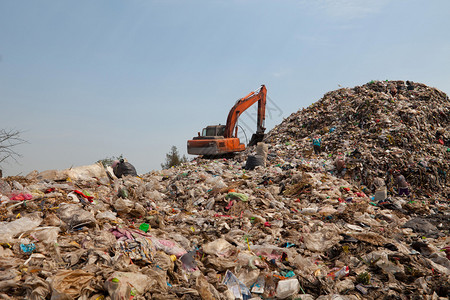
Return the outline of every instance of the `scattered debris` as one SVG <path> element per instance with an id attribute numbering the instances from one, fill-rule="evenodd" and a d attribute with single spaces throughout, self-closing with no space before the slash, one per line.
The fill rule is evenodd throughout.
<path id="1" fill-rule="evenodd" d="M 32 172 L 25 177 L 0 178 L 0 298 L 9 299 L 342 299 L 448 299 L 450 291 L 449 187 L 447 180 L 449 165 L 449 99 L 444 93 L 419 83 L 396 81 L 374 81 L 365 85 L 331 92 L 309 107 L 293 114 L 269 133 L 264 146 L 252 147 L 232 159 L 207 160 L 200 158 L 173 168 L 141 175 L 117 178 L 98 164 L 59 171 Z M 410 195 L 399 195 L 395 181 L 395 172 L 403 174 L 412 189 Z M 246 169 L 247 157 L 260 155 L 264 161 Z M 314 135 L 321 138 L 321 150 L 314 154 L 311 142 Z"/>

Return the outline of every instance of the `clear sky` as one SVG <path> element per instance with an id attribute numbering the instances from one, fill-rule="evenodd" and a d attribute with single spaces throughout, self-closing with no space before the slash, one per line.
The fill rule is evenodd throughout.
<path id="1" fill-rule="evenodd" d="M 33 170 L 65 169 L 74 166 L 89 165 L 100 159 L 123 154 L 136 168 L 139 175 L 159 168 L 172 144 L 177 146 L 181 154 L 186 154 L 186 141 L 207 125 L 224 124 L 229 110 L 237 100 L 265 83 L 270 99 L 266 127 L 270 129 L 292 113 L 317 101 L 328 91 L 365 84 L 372 80 L 410 80 L 423 83 L 450 94 L 450 1 L 446 0 L 270 0 L 102 0 L 68 1 L 0 0 L 0 128 L 20 130 L 27 143 L 14 148 L 22 157 L 1 166 L 4 176 L 24 175 Z M 248 138 L 256 128 L 250 114 L 242 119 Z"/>

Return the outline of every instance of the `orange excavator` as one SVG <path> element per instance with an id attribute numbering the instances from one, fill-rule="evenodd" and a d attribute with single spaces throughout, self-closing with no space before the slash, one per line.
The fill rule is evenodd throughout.
<path id="1" fill-rule="evenodd" d="M 255 103 L 258 102 L 257 117 L 257 128 L 256 132 L 252 137 L 248 145 L 251 146 L 263 140 L 265 128 L 264 127 L 265 117 L 266 97 L 267 91 L 264 84 L 258 89 L 250 93 L 246 96 L 238 100 L 229 112 L 226 125 L 216 125 L 208 126 L 202 130 L 202 134 L 198 133 L 198 136 L 187 142 L 187 150 L 188 154 L 197 155 L 202 155 L 205 157 L 214 157 L 226 155 L 245 150 L 245 145 L 241 143 L 237 135 L 238 128 L 237 123 L 239 116 L 246 110 Z"/>

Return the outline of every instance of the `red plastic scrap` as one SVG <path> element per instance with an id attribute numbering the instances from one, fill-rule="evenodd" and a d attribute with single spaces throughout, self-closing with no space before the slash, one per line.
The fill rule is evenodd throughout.
<path id="1" fill-rule="evenodd" d="M 30 200 L 32 199 L 32 195 L 30 194 L 18 193 L 20 194 L 13 194 L 10 198 L 11 200 L 22 201 L 26 200 Z"/>
<path id="2" fill-rule="evenodd" d="M 228 218 L 232 218 L 235 216 L 230 215 L 226 215 L 214 214 L 214 217 L 223 217 Z"/>
<path id="3" fill-rule="evenodd" d="M 79 195 L 80 195 L 88 200 L 88 201 L 93 202 L 93 200 L 91 200 L 95 197 L 86 195 L 84 193 L 78 190 L 74 190 L 73 192 Z"/>
<path id="4" fill-rule="evenodd" d="M 230 200 L 227 207 L 224 209 L 228 210 L 232 208 L 230 207 L 232 207 L 234 203 L 233 200 Z"/>

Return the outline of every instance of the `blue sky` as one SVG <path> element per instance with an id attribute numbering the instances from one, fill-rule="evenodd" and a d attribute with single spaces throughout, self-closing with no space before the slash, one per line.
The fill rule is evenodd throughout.
<path id="1" fill-rule="evenodd" d="M 450 1 L 388 0 L 367 1 L 363 0 L 146 0 L 115 1 L 111 0 L 83 1 L 0 1 L 0 128 L 20 130 L 27 143 L 14 148 L 22 157 L 1 166 L 4 176 L 24 175 L 33 170 L 64 169 L 74 166 L 88 165 L 100 159 L 123 154 L 141 174 L 159 168 L 172 144 L 177 146 L 181 154 L 186 154 L 186 141 L 207 125 L 225 123 L 228 112 L 237 99 L 265 84 L 268 90 L 271 113 L 266 122 L 269 130 L 292 113 L 317 101 L 328 91 L 365 84 L 372 80 L 410 80 L 423 83 L 450 94 L 450 17 Z M 248 138 L 252 133 L 252 108 L 249 114 L 242 119 Z"/>

